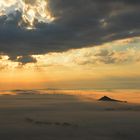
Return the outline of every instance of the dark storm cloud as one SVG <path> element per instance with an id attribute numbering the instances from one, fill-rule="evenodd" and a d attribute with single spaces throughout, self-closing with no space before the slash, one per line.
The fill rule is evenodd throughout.
<path id="1" fill-rule="evenodd" d="M 55 21 L 49 24 L 41 23 L 40 24 L 37 20 L 35 24 L 37 30 L 27 30 L 24 28 L 24 24 L 19 28 L 18 23 L 21 19 L 21 13 L 17 11 L 14 13 L 7 16 L 0 16 L 0 53 L 5 54 L 9 56 L 12 61 L 17 61 L 17 56 L 22 56 L 22 59 L 18 60 L 22 62 L 23 58 L 30 58 L 30 62 L 37 62 L 33 59 L 31 59 L 30 55 L 39 54 L 44 54 L 50 52 L 59 52 L 68 50 L 74 48 L 72 49 L 78 48 L 100 44 L 114 40 L 121 39 L 129 37 L 138 36 L 140 35 L 140 0 L 80 0 L 50 0 L 49 3 L 51 13 L 55 17 Z M 24 61 L 27 63 L 29 61 Z"/>

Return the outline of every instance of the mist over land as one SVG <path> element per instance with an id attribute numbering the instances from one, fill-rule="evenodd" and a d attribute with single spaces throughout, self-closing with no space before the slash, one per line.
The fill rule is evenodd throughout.
<path id="1" fill-rule="evenodd" d="M 13 140 L 17 139 L 24 140 L 44 140 L 48 139 L 53 140 L 63 139 L 65 140 L 69 139 L 74 140 L 83 140 L 87 139 L 92 140 L 92 139 L 107 140 L 133 140 L 131 139 L 139 140 L 140 138 L 139 132 L 140 126 L 140 119 L 139 121 L 140 113 L 140 104 L 132 103 L 100 101 L 96 99 L 87 98 L 84 96 L 79 94 L 71 95 L 62 93 L 58 93 L 54 93 L 46 94 L 32 94 L 22 93 L 15 95 L 6 95 L 0 96 L 0 137 L 4 140 Z"/>

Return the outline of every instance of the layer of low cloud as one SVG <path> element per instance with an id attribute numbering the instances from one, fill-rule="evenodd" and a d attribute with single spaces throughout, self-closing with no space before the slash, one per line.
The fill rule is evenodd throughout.
<path id="1" fill-rule="evenodd" d="M 30 30 L 24 29 L 24 25 L 20 26 L 18 22 L 22 20 L 22 13 L 19 11 L 15 11 L 7 15 L 0 16 L 0 54 L 8 55 L 10 60 L 18 62 L 25 64 L 29 62 L 36 62 L 36 60 L 30 56 L 33 55 L 40 55 L 45 54 L 51 52 L 61 52 L 66 51 L 70 49 L 74 49 L 92 46 L 101 44 L 115 40 L 117 40 L 129 37 L 140 36 L 140 0 L 120 0 L 116 1 L 112 0 L 75 0 L 68 1 L 64 0 L 48 0 L 49 8 L 51 13 L 55 18 L 54 22 L 47 24 L 49 23 L 40 22 L 37 20 L 34 24 L 36 29 Z M 106 52 L 102 52 L 103 53 L 108 55 L 108 58 L 104 59 L 105 63 L 113 63 L 115 60 L 110 56 L 114 55 L 113 52 Z M 99 56 L 102 54 L 96 54 Z"/>

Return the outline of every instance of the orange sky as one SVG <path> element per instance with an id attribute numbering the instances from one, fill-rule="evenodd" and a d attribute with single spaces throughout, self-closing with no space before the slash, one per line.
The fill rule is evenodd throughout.
<path id="1" fill-rule="evenodd" d="M 135 41 L 140 39 L 139 38 L 130 38 L 128 39 L 116 41 L 99 46 L 95 47 L 91 47 L 83 49 L 71 50 L 66 52 L 60 53 L 51 53 L 44 55 L 32 56 L 37 59 L 37 63 L 31 63 L 24 65 L 19 64 L 21 63 L 9 61 L 7 56 L 1 56 L 0 63 L 0 89 L 9 89 L 32 88 L 90 88 L 139 88 L 140 80 L 140 53 L 139 42 Z"/>

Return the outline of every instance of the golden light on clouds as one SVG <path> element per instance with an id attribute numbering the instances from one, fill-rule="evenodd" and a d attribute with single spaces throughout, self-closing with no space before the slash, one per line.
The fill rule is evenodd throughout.
<path id="1" fill-rule="evenodd" d="M 82 87 L 99 87 L 113 86 L 113 85 L 120 87 L 123 85 L 121 82 L 127 83 L 126 86 L 130 84 L 126 82 L 134 83 L 133 86 L 134 86 L 140 82 L 136 77 L 140 77 L 139 70 L 140 72 L 140 53 L 139 42 L 137 42 L 138 38 L 134 38 L 132 39 L 128 39 L 116 41 L 109 43 L 104 44 L 99 46 L 73 50 L 70 50 L 66 52 L 56 53 L 50 53 L 42 55 L 31 55 L 38 61 L 35 63 L 28 63 L 23 65 L 18 62 L 14 62 L 9 60 L 8 56 L 1 55 L 0 60 L 0 76 L 1 78 L 0 83 L 2 88 L 3 83 L 7 83 L 11 88 L 10 83 L 15 87 L 26 87 L 39 87 L 43 88 L 50 87 L 58 87 L 62 88 L 63 86 L 68 88 L 73 87 L 77 88 Z M 131 66 L 134 69 L 130 69 Z M 114 84 L 110 84 L 114 82 Z"/>
<path id="2" fill-rule="evenodd" d="M 24 0 L 0 0 L 0 16 L 5 15 L 9 16 L 8 15 L 15 12 L 16 11 L 17 11 L 21 12 L 22 16 L 22 21 L 20 21 L 18 25 L 19 25 L 20 27 L 23 22 L 26 24 L 27 24 L 27 29 L 31 29 L 35 28 L 34 26 L 36 19 L 39 22 L 49 23 L 53 21 L 54 19 L 54 18 L 49 10 L 48 4 L 47 0 L 34 0 L 30 1 Z"/>

